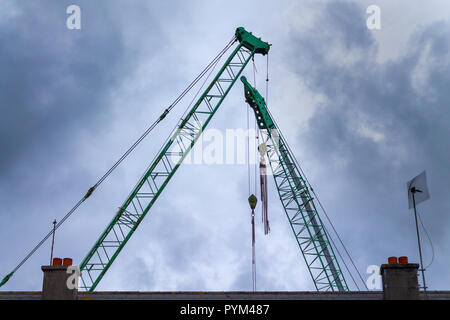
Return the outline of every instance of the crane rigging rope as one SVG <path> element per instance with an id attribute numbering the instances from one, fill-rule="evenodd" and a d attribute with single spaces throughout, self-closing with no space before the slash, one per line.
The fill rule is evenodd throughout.
<path id="1" fill-rule="evenodd" d="M 163 112 L 132 145 L 113 165 L 87 192 L 63 218 L 52 229 L 16 267 L 13 271 L 6 276 L 0 283 L 0 287 L 4 285 L 17 270 L 33 255 L 52 234 L 73 214 L 86 199 L 90 197 L 97 187 L 103 183 L 108 177 L 148 135 L 186 95 L 198 82 L 202 78 L 210 71 L 208 77 L 209 77 L 220 59 L 234 43 L 237 39 L 234 37 L 226 46 L 188 86 L 173 102 L 170 106 L 163 111 Z M 319 200 L 319 203 L 323 210 L 334 231 L 337 235 L 354 266 L 357 271 L 356 267 L 348 252 L 325 211 Z M 255 253 L 253 248 L 253 262 L 254 268 L 253 272 L 254 276 L 254 290 L 256 290 L 256 274 Z M 266 99 L 266 102 L 268 97 L 268 66 L 269 62 L 267 57 Z M 297 162 L 295 158 L 294 159 L 301 171 L 315 196 L 317 197 L 309 182 Z M 253 60 L 255 88 L 256 86 L 256 76 L 255 74 L 256 68 L 254 60 Z M 255 194 L 256 192 L 256 162 L 255 164 Z M 356 286 L 357 286 L 352 275 L 348 269 L 347 265 L 345 265 Z M 254 219 L 253 222 L 253 245 L 254 243 Z M 249 122 L 248 115 L 248 108 L 247 111 L 247 127 Z M 253 207 L 252 210 L 252 218 L 254 216 Z M 256 126 L 256 118 L 255 121 L 255 129 L 258 130 Z M 288 149 L 292 152 L 289 147 L 286 142 Z M 336 248 L 334 241 L 330 238 Z M 328 233 L 325 227 L 324 227 L 325 232 Z M 338 251 L 340 257 L 343 261 L 342 257 Z M 362 281 L 362 278 L 358 271 L 358 273 Z M 250 181 L 249 183 L 249 192 L 250 190 Z"/>
<path id="2" fill-rule="evenodd" d="M 260 154 L 260 181 L 261 189 L 262 215 L 262 220 L 264 227 L 264 233 L 267 235 L 270 231 L 268 215 L 268 193 L 267 168 L 264 157 L 267 151 L 267 145 L 263 142 L 258 146 L 258 150 Z M 266 98 L 265 100 L 267 108 L 268 103 L 267 101 L 268 83 L 269 71 L 267 62 L 266 70 Z M 268 61 L 269 54 L 267 54 L 267 61 Z M 255 89 L 256 87 L 256 80 L 255 82 Z M 255 119 L 256 122 L 256 116 Z"/>
<path id="3" fill-rule="evenodd" d="M 265 152 L 265 146 L 263 142 L 258 148 L 261 154 L 260 166 L 261 186 L 261 199 L 263 203 L 263 215 L 262 213 L 265 234 L 267 234 L 269 230 L 267 214 L 267 208 L 264 204 L 263 198 L 267 198 L 267 192 L 264 187 L 268 185 L 263 179 L 266 174 L 263 174 L 264 170 L 263 155 Z M 324 231 L 329 237 L 333 245 L 338 253 L 340 258 L 345 266 L 353 281 L 358 290 L 360 289 L 341 254 L 328 231 L 326 229 L 324 225 L 323 227 Z M 266 77 L 266 84 L 265 103 L 266 109 L 275 125 L 275 127 L 279 128 L 267 107 L 268 103 L 268 89 L 269 73 L 268 69 L 269 65 L 269 59 L 267 56 Z M 321 204 L 322 209 L 327 216 L 328 221 L 329 221 L 347 253 L 359 275 L 359 272 L 354 264 L 352 259 L 339 236 L 336 231 L 324 209 Z M 256 78 L 255 73 L 256 67 L 253 61 L 253 77 L 254 87 L 256 87 Z M 302 174 L 306 178 L 304 173 L 294 156 L 295 162 Z M 285 143 L 290 153 L 293 154 L 292 150 L 290 148 L 286 141 Z M 314 193 L 315 196 L 317 197 L 308 180 L 306 179 L 309 186 Z M 256 170 L 255 172 L 255 187 L 256 185 Z M 248 126 L 248 117 L 247 119 L 247 128 Z M 250 191 L 250 182 L 249 184 L 249 193 Z M 282 136 L 281 132 L 278 133 Z M 252 225 L 253 228 L 253 222 Z"/>
<path id="4" fill-rule="evenodd" d="M 332 228 L 334 232 L 337 236 L 341 244 L 364 285 L 368 291 L 367 286 L 362 277 L 352 258 L 335 228 L 323 206 L 305 174 L 302 169 L 296 158 L 294 156 L 294 160 L 300 171 L 305 178 L 308 185 L 318 202 L 320 206 Z M 329 232 L 324 225 L 324 230 L 328 235 L 339 256 L 357 289 L 360 290 L 358 285 L 355 280 L 346 263 Z M 265 100 L 266 108 L 268 105 L 268 95 L 269 87 L 268 89 L 269 77 L 269 54 L 267 54 L 266 68 L 265 95 Z M 256 68 L 254 60 L 253 62 L 253 68 L 254 86 L 256 89 L 256 77 L 255 72 Z M 290 147 L 284 138 L 281 132 L 279 132 L 280 136 L 284 139 L 289 152 L 293 153 Z M 271 114 L 270 110 L 267 107 L 267 111 L 275 123 L 276 127 L 280 128 L 279 127 Z M 264 221 L 264 207 L 263 209 L 263 223 Z M 263 189 L 261 189 L 261 197 L 263 193 Z M 267 214 L 267 207 L 266 209 L 266 216 Z M 256 171 L 255 173 L 255 179 L 256 177 Z M 256 184 L 256 178 L 255 180 L 255 186 Z M 255 127 L 256 131 L 258 129 Z M 263 183 L 260 185 L 263 186 Z"/>
<path id="5" fill-rule="evenodd" d="M 259 137 L 259 130 L 257 125 L 257 121 L 256 117 L 254 122 L 255 142 L 256 149 L 255 147 L 254 180 L 254 194 L 251 194 L 251 181 L 250 158 L 250 127 L 249 114 L 250 106 L 247 104 L 247 158 L 248 180 L 248 190 L 249 196 L 248 200 L 250 205 L 251 211 L 252 246 L 252 272 L 253 292 L 256 292 L 257 288 L 256 282 L 256 248 L 255 225 L 255 214 L 254 210 L 257 203 L 257 184 L 257 164 L 259 159 L 260 167 L 260 192 L 262 211 L 262 220 L 264 228 L 264 233 L 267 235 L 270 231 L 267 214 L 267 207 L 268 199 L 267 182 L 266 167 L 264 159 L 264 156 L 266 152 L 266 147 L 264 143 L 259 145 L 258 141 Z M 253 77 L 254 87 L 256 87 L 256 76 L 257 70 L 254 57 L 252 58 L 253 70 Z M 268 69 L 267 71 L 267 80 L 268 78 Z M 258 153 L 261 156 L 258 158 Z"/>
<path id="6" fill-rule="evenodd" d="M 325 215 L 327 219 L 338 239 L 340 243 L 344 249 L 350 261 L 357 273 L 361 281 L 364 285 L 367 290 L 368 290 L 367 286 L 360 273 L 353 259 L 347 249 L 329 217 L 318 196 L 313 188 L 310 183 L 307 177 L 302 168 L 295 157 L 294 158 L 295 162 L 306 181 L 314 196 Z M 346 263 L 342 256 L 333 239 L 324 224 L 324 231 L 328 234 L 333 245 L 341 259 L 346 269 L 353 281 L 358 290 L 360 289 L 356 282 Z M 286 146 L 289 151 L 293 154 L 292 150 L 287 142 L 284 138 L 281 132 L 277 132 L 283 139 Z M 272 115 L 269 109 L 267 107 L 267 111 L 271 117 L 277 128 L 279 128 L 278 124 L 277 124 Z"/>
<path id="7" fill-rule="evenodd" d="M 146 130 L 132 145 L 113 165 L 87 192 L 66 214 L 52 229 L 20 262 L 11 272 L 4 277 L 0 283 L 0 287 L 4 285 L 13 275 L 46 241 L 79 207 L 87 198 L 89 198 L 98 186 L 103 183 L 106 179 L 148 135 L 167 115 L 185 96 L 210 69 L 212 71 L 222 57 L 231 47 L 237 40 L 234 35 L 231 40 L 227 44 L 219 53 L 203 70 L 170 105 Z"/>

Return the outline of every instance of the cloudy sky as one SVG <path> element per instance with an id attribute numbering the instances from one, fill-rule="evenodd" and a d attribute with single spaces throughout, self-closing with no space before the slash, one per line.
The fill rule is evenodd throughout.
<path id="1" fill-rule="evenodd" d="M 411 262 L 419 262 L 414 217 L 408 209 L 406 182 L 426 169 L 431 199 L 418 207 L 434 246 L 435 258 L 426 275 L 430 289 L 450 289 L 450 235 L 449 164 L 450 110 L 450 4 L 443 1 L 325 1 L 75 1 L 0 1 L 0 200 L 0 278 L 9 273 L 49 230 L 53 219 L 59 220 L 86 192 L 228 42 L 239 25 L 272 44 L 269 63 L 269 107 L 364 278 L 368 266 L 384 264 L 389 256 L 408 256 Z M 251 227 L 249 219 L 247 165 L 202 165 L 182 166 L 99 285 L 98 290 L 251 290 Z M 82 260 L 142 174 L 189 103 L 187 99 L 161 124 L 56 233 L 55 257 L 72 257 L 76 265 Z M 271 234 L 264 237 L 261 224 L 257 224 L 257 286 L 259 290 L 314 290 L 273 184 L 269 181 Z M 240 82 L 236 83 L 209 126 L 219 130 L 246 128 L 246 107 Z M 41 266 L 49 263 L 50 245 L 48 241 L 16 274 L 2 290 L 41 290 L 42 280 Z M 81 30 L 68 30 L 66 8 L 73 3 L 81 8 Z M 374 4 L 381 8 L 381 30 L 368 30 L 366 7 Z M 265 56 L 256 58 L 256 85 L 264 94 Z M 424 265 L 432 260 L 431 246 L 423 232 Z M 253 68 L 250 64 L 244 74 L 253 80 Z M 350 288 L 357 289 L 347 276 Z"/>

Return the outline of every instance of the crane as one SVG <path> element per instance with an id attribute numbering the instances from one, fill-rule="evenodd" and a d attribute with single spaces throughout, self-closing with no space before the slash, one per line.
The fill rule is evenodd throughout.
<path id="1" fill-rule="evenodd" d="M 93 292 L 108 270 L 154 204 L 199 138 L 231 89 L 249 62 L 256 54 L 268 55 L 271 45 L 257 37 L 240 26 L 236 30 L 232 40 L 226 50 L 237 44 L 218 72 L 190 109 L 179 121 L 149 166 L 80 264 L 81 276 L 80 289 Z M 307 184 L 291 151 L 269 111 L 263 97 L 247 81 L 242 75 L 241 80 L 244 85 L 245 100 L 254 111 L 267 155 L 280 199 L 297 242 L 317 291 L 345 291 L 349 290 L 324 226 L 316 209 Z M 87 193 L 63 219 L 57 227 L 84 201 L 92 194 L 95 189 L 105 178 L 124 158 L 123 156 L 98 183 L 89 189 Z M 49 236 L 50 232 L 15 269 L 2 280 L 0 286 L 4 285 L 12 275 Z M 156 123 L 161 122 L 174 104 L 165 110 Z M 125 156 L 134 148 L 136 144 L 126 152 Z"/>
<path id="2" fill-rule="evenodd" d="M 267 55 L 271 46 L 240 27 L 235 32 L 236 39 L 239 43 L 204 92 L 179 124 L 141 179 L 132 191 L 80 265 L 82 288 L 93 291 L 148 212 L 210 121 L 245 67 L 255 54 Z M 267 111 L 264 100 L 258 92 L 244 78 L 240 78 L 244 84 L 246 100 L 254 110 L 260 131 L 270 129 L 266 136 L 268 157 L 280 198 L 304 258 L 317 290 L 348 290 L 344 277 L 324 229 L 308 189 L 294 162 L 292 154 L 287 150 L 283 139 L 279 136 L 279 149 L 273 149 L 275 124 Z M 278 160 L 274 159 L 273 155 L 279 155 Z"/>
<path id="3" fill-rule="evenodd" d="M 80 265 L 81 275 L 81 288 L 89 291 L 93 291 L 137 228 L 177 170 L 186 156 L 193 147 L 246 66 L 255 54 L 266 55 L 270 49 L 270 45 L 239 26 L 235 33 L 235 41 L 238 43 L 219 71 L 196 102 L 185 116 L 180 121 L 161 150 L 120 208 Z"/>
<path id="4" fill-rule="evenodd" d="M 318 291 L 348 291 L 348 287 L 323 224 L 321 220 L 306 182 L 296 164 L 297 162 L 280 131 L 276 125 L 267 107 L 264 99 L 257 90 L 248 83 L 247 79 L 243 76 L 241 80 L 244 85 L 245 98 L 247 102 L 254 111 L 258 127 L 261 133 L 262 143 L 265 147 L 266 154 L 269 161 L 278 194 L 286 214 L 315 286 Z"/>

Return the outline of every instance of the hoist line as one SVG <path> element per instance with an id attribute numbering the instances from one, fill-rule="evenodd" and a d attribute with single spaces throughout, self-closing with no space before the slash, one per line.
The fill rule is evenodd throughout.
<path id="1" fill-rule="evenodd" d="M 254 168 L 254 188 L 255 196 L 257 196 L 257 189 L 258 191 L 257 184 L 258 186 L 257 179 L 257 167 L 259 162 L 258 155 L 258 148 L 259 144 L 258 135 L 258 129 L 256 116 L 254 122 L 255 142 L 255 149 Z M 254 86 L 256 89 L 256 71 L 257 73 L 255 61 L 253 58 L 253 70 Z"/>
<path id="2" fill-rule="evenodd" d="M 266 73 L 266 94 L 265 98 L 266 108 L 268 105 L 268 91 L 269 75 L 269 52 L 267 55 Z"/>
<path id="3" fill-rule="evenodd" d="M 33 255 L 58 228 L 63 224 L 94 191 L 99 185 L 103 183 L 106 179 L 128 156 L 148 135 L 166 116 L 184 97 L 198 82 L 210 69 L 216 66 L 218 62 L 222 57 L 234 43 L 238 39 L 234 36 L 229 42 L 209 64 L 205 68 L 188 86 L 172 103 L 169 107 L 165 109 L 158 119 L 151 124 L 147 129 L 133 144 L 114 164 L 88 191 L 83 198 L 82 197 L 52 229 L 27 255 L 8 275 L 4 277 L 0 283 L 0 287 L 4 285 L 17 270 Z"/>
<path id="4" fill-rule="evenodd" d="M 254 181 L 255 195 L 257 195 L 257 173 L 257 169 L 259 161 L 258 156 L 259 137 L 259 130 L 257 126 L 257 121 L 255 116 L 254 128 L 255 136 L 255 149 L 254 168 Z"/>
<path id="5" fill-rule="evenodd" d="M 253 207 L 251 211 L 251 217 L 252 239 L 252 289 L 255 293 L 257 289 L 257 280 L 256 257 L 256 245 L 255 222 L 255 212 Z M 251 151 L 255 152 L 254 163 L 254 192 L 255 200 L 257 197 L 257 165 L 258 161 L 257 152 L 258 144 L 256 132 L 257 129 L 256 124 L 256 117 L 254 121 L 255 143 L 255 149 Z M 250 106 L 247 105 L 247 121 L 248 143 L 248 174 L 249 196 L 251 192 L 251 177 L 250 154 L 250 129 L 249 110 Z M 256 86 L 256 72 L 255 57 L 253 57 L 252 60 L 254 85 Z"/>
<path id="6" fill-rule="evenodd" d="M 250 157 L 250 118 L 249 114 L 250 106 L 247 105 L 247 116 L 246 120 L 247 128 L 247 168 L 248 188 L 249 200 L 253 195 L 256 200 L 256 177 L 255 180 L 255 192 L 252 196 L 251 191 L 251 185 L 252 185 Z M 256 292 L 256 258 L 255 247 L 256 243 L 255 234 L 255 216 L 254 209 L 250 203 L 251 209 L 251 223 L 252 245 L 252 288 L 253 292 Z M 254 57 L 253 59 L 253 69 L 254 67 Z M 256 169 L 255 170 L 255 178 L 256 176 Z M 254 167 L 256 168 L 256 163 Z M 256 141 L 256 135 L 255 138 Z M 256 207 L 256 202 L 255 205 Z"/>
<path id="7" fill-rule="evenodd" d="M 267 57 L 266 72 L 266 93 L 265 100 L 266 108 L 268 108 L 268 90 L 269 72 L 269 66 L 268 61 L 269 57 L 269 53 L 267 53 Z M 262 217 L 263 222 L 264 221 L 264 217 Z M 255 84 L 255 89 L 256 87 L 256 82 Z M 267 195 L 266 195 L 267 197 L 269 196 Z M 266 206 L 267 208 L 267 203 Z M 267 189 L 267 186 L 266 187 Z M 267 212 L 267 209 L 266 210 Z"/>
<path id="8" fill-rule="evenodd" d="M 250 197 L 251 191 L 251 184 L 250 179 L 251 181 L 250 174 L 250 133 L 250 129 L 249 112 L 249 108 L 251 108 L 247 105 L 247 147 L 247 167 L 248 185 L 248 194 Z"/>

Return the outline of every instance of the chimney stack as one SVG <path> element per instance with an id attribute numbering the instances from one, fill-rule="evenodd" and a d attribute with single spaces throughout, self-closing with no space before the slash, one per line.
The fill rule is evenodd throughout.
<path id="1" fill-rule="evenodd" d="M 44 273 L 42 295 L 43 300 L 77 300 L 77 289 L 69 289 L 67 282 L 72 273 L 67 273 L 68 267 L 72 265 L 72 259 L 68 258 L 60 259 L 62 258 L 54 258 L 51 266 L 42 266 L 41 268 Z"/>
<path id="2" fill-rule="evenodd" d="M 419 300 L 419 288 L 417 275 L 419 264 L 408 263 L 408 257 L 388 257 L 388 264 L 381 265 L 380 272 L 382 277 L 383 287 L 383 300 Z"/>

